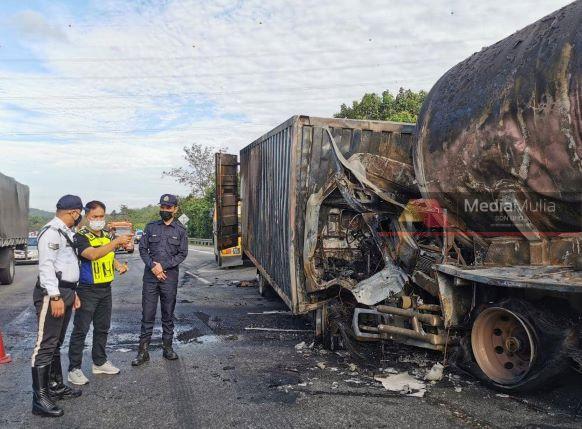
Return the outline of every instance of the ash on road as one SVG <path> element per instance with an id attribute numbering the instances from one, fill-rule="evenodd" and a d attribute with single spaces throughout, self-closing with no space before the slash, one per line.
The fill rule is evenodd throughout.
<path id="1" fill-rule="evenodd" d="M 193 248 L 182 268 L 176 312 L 176 348 L 181 360 L 170 362 L 161 357 L 159 316 L 149 364 L 133 369 L 130 363 L 137 349 L 141 312 L 141 280 L 143 265 L 137 255 L 122 256 L 130 265 L 129 272 L 115 281 L 113 318 L 108 351 L 110 360 L 123 370 L 119 376 L 95 376 L 91 374 L 90 351 L 85 352 L 83 370 L 90 379 L 79 399 L 61 402 L 66 415 L 59 419 L 43 419 L 31 415 L 30 356 L 36 333 L 36 320 L 31 297 L 37 266 L 18 266 L 16 283 L 0 287 L 0 328 L 13 363 L 0 366 L 0 427 L 14 428 L 23 427 L 143 428 L 148 427 L 354 427 L 582 427 L 582 390 L 580 378 L 573 374 L 568 384 L 553 390 L 528 396 L 499 395 L 447 366 L 444 378 L 435 384 L 428 384 L 426 394 L 420 398 L 386 390 L 375 376 L 406 372 L 420 379 L 443 356 L 416 349 L 390 344 L 370 344 L 357 347 L 362 358 L 347 352 L 328 352 L 316 346 L 312 347 L 311 320 L 307 317 L 292 317 L 277 296 L 261 297 L 252 283 L 237 287 L 237 282 L 254 280 L 255 268 L 216 269 L 212 252 L 204 248 Z M 244 328 L 275 328 L 279 331 Z"/>

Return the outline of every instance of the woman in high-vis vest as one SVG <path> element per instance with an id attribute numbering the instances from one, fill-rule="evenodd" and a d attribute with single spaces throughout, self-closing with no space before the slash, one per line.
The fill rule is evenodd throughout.
<path id="1" fill-rule="evenodd" d="M 85 340 L 91 324 L 93 324 L 92 365 L 92 374 L 118 374 L 119 370 L 108 361 L 106 353 L 107 339 L 111 321 L 112 303 L 111 284 L 114 279 L 116 269 L 122 275 L 128 268 L 120 263 L 115 259 L 115 249 L 126 244 L 133 238 L 129 234 L 112 239 L 108 232 L 104 230 L 106 205 L 99 201 L 90 201 L 85 208 L 88 225 L 80 229 L 75 235 L 75 244 L 80 258 L 80 276 L 77 291 L 82 303 L 82 307 L 75 312 L 74 325 L 69 346 L 69 365 L 68 382 L 78 385 L 83 385 L 90 382 L 81 370 L 82 359 Z"/>

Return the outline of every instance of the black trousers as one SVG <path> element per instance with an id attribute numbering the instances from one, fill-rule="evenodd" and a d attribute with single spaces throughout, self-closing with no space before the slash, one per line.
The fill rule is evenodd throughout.
<path id="1" fill-rule="evenodd" d="M 60 350 L 64 340 L 66 331 L 70 320 L 75 297 L 75 289 L 59 287 L 60 294 L 65 304 L 65 312 L 63 316 L 58 318 L 53 317 L 50 306 L 50 297 L 44 294 L 42 289 L 35 287 L 33 294 L 33 299 L 38 319 L 38 327 L 37 338 L 31 360 L 32 367 L 40 367 L 52 364 L 53 355 L 60 355 Z"/>
<path id="2" fill-rule="evenodd" d="M 152 281 L 144 278 L 142 296 L 142 319 L 140 340 L 145 341 L 149 341 L 152 336 L 158 301 L 159 298 L 161 310 L 163 335 L 162 336 L 163 342 L 172 342 L 174 331 L 174 311 L 176 303 L 177 289 L 177 280 L 169 279 L 164 282 Z"/>
<path id="3" fill-rule="evenodd" d="M 81 306 L 75 313 L 69 348 L 69 372 L 74 369 L 81 368 L 83 353 L 86 338 L 92 322 L 93 326 L 92 360 L 94 364 L 98 366 L 102 365 L 107 361 L 106 348 L 108 335 L 111 323 L 112 303 L 112 295 L 110 286 L 105 286 L 85 285 L 81 284 L 77 289 L 77 293 L 81 301 Z"/>

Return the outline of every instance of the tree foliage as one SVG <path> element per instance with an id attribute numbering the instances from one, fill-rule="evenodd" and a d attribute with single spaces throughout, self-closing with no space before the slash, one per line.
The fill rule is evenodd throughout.
<path id="1" fill-rule="evenodd" d="M 204 196 L 198 197 L 191 195 L 180 200 L 180 211 L 188 216 L 190 220 L 187 225 L 188 235 L 192 237 L 203 238 L 212 238 L 213 234 L 213 223 L 212 216 L 214 205 L 214 186 L 207 188 Z"/>
<path id="2" fill-rule="evenodd" d="M 334 117 L 339 118 L 378 120 L 415 123 L 417 119 L 422 104 L 427 94 L 425 91 L 414 92 L 408 89 L 400 88 L 399 92 L 394 97 L 388 89 L 380 95 L 373 93 L 366 93 L 360 101 L 353 101 L 352 106 L 348 107 L 346 104 L 342 104 L 338 113 L 334 114 Z"/>
<path id="3" fill-rule="evenodd" d="M 182 184 L 190 186 L 192 190 L 192 195 L 199 197 L 203 197 L 207 189 L 212 186 L 214 179 L 214 153 L 216 149 L 212 147 L 203 145 L 199 143 L 194 143 L 183 148 L 184 152 L 184 159 L 187 164 L 185 167 L 177 167 L 163 173 L 164 175 L 172 177 Z"/>

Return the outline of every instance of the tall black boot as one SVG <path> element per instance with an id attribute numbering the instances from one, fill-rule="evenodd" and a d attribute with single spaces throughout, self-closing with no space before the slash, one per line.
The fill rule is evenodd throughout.
<path id="1" fill-rule="evenodd" d="M 165 340 L 163 342 L 163 357 L 169 360 L 174 360 L 178 359 L 178 355 L 175 352 L 172 347 L 172 342 L 170 339 L 169 341 Z"/>
<path id="2" fill-rule="evenodd" d="M 69 399 L 81 396 L 82 390 L 74 389 L 64 384 L 60 354 L 55 354 L 51 363 L 49 379 L 49 390 L 51 395 L 56 399 Z"/>
<path id="3" fill-rule="evenodd" d="M 143 364 L 148 361 L 149 361 L 149 354 L 148 350 L 149 344 L 149 340 L 140 340 L 138 354 L 135 359 L 131 362 L 132 366 L 139 366 Z"/>
<path id="4" fill-rule="evenodd" d="M 50 365 L 44 365 L 46 366 L 32 367 L 33 391 L 32 412 L 33 414 L 45 417 L 59 417 L 63 415 L 64 411 L 54 403 L 50 395 L 48 385 L 49 379 Z"/>

